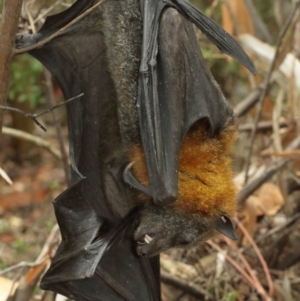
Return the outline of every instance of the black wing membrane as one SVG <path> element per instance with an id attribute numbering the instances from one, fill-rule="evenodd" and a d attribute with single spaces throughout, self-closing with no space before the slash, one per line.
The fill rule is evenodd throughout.
<path id="1" fill-rule="evenodd" d="M 113 83 L 107 65 L 105 54 L 106 49 L 101 28 L 101 9 L 94 12 L 71 27 L 62 35 L 30 53 L 49 69 L 56 79 L 62 89 L 65 99 L 84 93 L 83 97 L 67 105 L 72 185 L 54 201 L 55 212 L 62 236 L 62 241 L 53 260 L 50 268 L 42 279 L 41 288 L 57 292 L 79 301 L 96 300 L 125 301 L 137 301 L 141 300 L 154 301 L 160 300 L 160 281 L 159 258 L 148 259 L 140 258 L 133 254 L 131 240 L 126 235 L 126 231 L 112 231 L 118 223 L 127 228 L 120 222 L 132 208 L 126 185 L 122 179 L 122 170 L 125 163 L 123 157 L 112 156 L 115 150 L 122 149 L 122 144 L 118 124 L 116 96 L 113 87 Z M 19 49 L 36 43 L 48 37 L 98 1 L 81 0 L 62 13 L 48 18 L 38 34 L 18 36 L 16 44 Z M 123 239 L 119 244 L 114 242 L 119 240 Z"/>
<path id="2" fill-rule="evenodd" d="M 221 51 L 235 59 L 246 67 L 250 71 L 254 74 L 256 73 L 256 68 L 251 60 L 242 48 L 229 33 L 228 33 L 215 22 L 185 0 L 172 0 L 176 5 L 182 14 L 186 16 L 190 20 L 205 34 L 208 39 L 218 47 Z"/>
<path id="3" fill-rule="evenodd" d="M 195 33 L 189 20 L 202 30 L 205 35 L 224 52 L 236 59 L 248 68 L 251 72 L 255 73 L 255 68 L 251 60 L 235 40 L 217 24 L 185 0 L 154 0 L 150 1 L 143 1 L 142 9 L 143 19 L 143 41 L 140 70 L 138 97 L 138 106 L 141 136 L 146 159 L 149 181 L 149 187 L 142 186 L 131 173 L 130 168 L 125 169 L 124 180 L 137 189 L 151 196 L 156 204 L 165 205 L 177 201 L 177 175 L 179 151 L 181 143 L 188 129 L 197 121 L 204 118 L 208 121 L 212 135 L 217 132 L 224 123 L 225 118 L 229 116 L 230 110 L 219 88 L 206 65 L 199 48 Z"/>

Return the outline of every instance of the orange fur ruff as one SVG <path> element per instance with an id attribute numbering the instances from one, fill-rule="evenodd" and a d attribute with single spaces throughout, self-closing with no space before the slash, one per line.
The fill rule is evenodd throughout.
<path id="1" fill-rule="evenodd" d="M 230 154 L 237 135 L 237 129 L 235 125 L 230 125 L 217 136 L 212 138 L 207 135 L 205 124 L 202 122 L 193 127 L 186 136 L 182 144 L 180 151 L 178 181 L 178 200 L 172 205 L 176 211 L 193 215 L 207 215 L 213 217 L 225 214 L 229 217 L 232 217 L 236 211 L 236 193 L 232 178 L 232 174 L 231 165 L 232 161 Z M 134 145 L 130 150 L 130 159 L 133 163 L 133 172 L 137 179 L 144 185 L 148 186 L 148 180 L 147 169 L 143 150 L 141 146 Z"/>

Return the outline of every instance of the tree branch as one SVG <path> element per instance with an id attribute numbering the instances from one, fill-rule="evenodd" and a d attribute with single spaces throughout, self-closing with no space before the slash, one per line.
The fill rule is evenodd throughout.
<path id="1" fill-rule="evenodd" d="M 176 287 L 182 290 L 188 294 L 197 298 L 199 298 L 199 300 L 214 300 L 213 296 L 208 292 L 200 287 L 200 286 L 193 283 L 182 280 L 182 279 L 164 271 L 161 271 L 161 279 L 163 283 Z"/>
<path id="2" fill-rule="evenodd" d="M 57 108 L 70 102 L 83 96 L 85 94 L 83 93 L 80 94 L 54 106 L 49 109 L 43 111 L 39 113 L 31 114 L 33 113 L 28 113 L 19 109 L 11 107 L 5 106 L 0 105 L 0 112 L 2 108 L 2 110 L 5 110 L 12 111 L 20 114 L 33 120 L 40 128 L 46 132 L 47 131 L 45 127 L 37 120 L 37 116 L 38 117 L 45 114 L 50 112 Z"/>
<path id="3" fill-rule="evenodd" d="M 10 65 L 13 54 L 14 45 L 15 41 L 15 34 L 16 36 L 18 22 L 22 4 L 22 0 L 4 0 L 2 8 L 2 13 L 0 27 L 0 90 L 0 105 L 5 105 L 7 96 L 9 75 L 10 69 Z M 4 112 L 0 111 L 0 133 L 2 128 L 3 120 L 3 113 Z"/>
<path id="4" fill-rule="evenodd" d="M 61 160 L 62 159 L 60 151 L 54 147 L 53 147 L 51 143 L 41 138 L 28 133 L 20 130 L 12 129 L 14 128 L 3 127 L 2 129 L 2 133 L 6 135 L 20 139 L 21 139 L 35 143 L 35 144 L 44 148 L 51 152 L 54 156 Z"/>

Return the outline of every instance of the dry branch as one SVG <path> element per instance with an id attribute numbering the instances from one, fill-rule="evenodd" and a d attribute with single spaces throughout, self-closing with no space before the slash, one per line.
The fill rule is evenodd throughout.
<path id="1" fill-rule="evenodd" d="M 237 117 L 240 117 L 246 114 L 258 101 L 262 91 L 263 91 L 264 87 L 264 85 L 262 84 L 258 86 L 245 98 L 245 99 L 238 103 L 234 109 L 234 112 Z"/>
<path id="2" fill-rule="evenodd" d="M 0 27 L 0 83 L 0 105 L 5 105 L 7 96 L 10 65 L 13 54 L 14 44 L 15 40 L 15 36 L 17 31 L 18 22 L 22 4 L 22 0 L 4 0 L 2 8 L 2 13 Z M 3 120 L 3 113 L 4 112 L 0 111 L 0 131 L 1 131 Z"/>
<path id="3" fill-rule="evenodd" d="M 35 143 L 35 144 L 44 148 L 51 152 L 54 156 L 61 160 L 61 153 L 56 148 L 52 146 L 52 144 L 44 139 L 41 138 L 33 135 L 29 133 L 19 130 L 11 128 L 5 127 L 3 127 L 2 132 L 3 134 L 20 139 L 21 139 Z"/>
<path id="4" fill-rule="evenodd" d="M 180 278 L 163 271 L 161 273 L 161 279 L 163 283 L 174 286 L 175 287 L 180 289 L 186 293 L 197 298 L 199 298 L 199 300 L 215 300 L 213 296 L 208 292 L 201 288 L 200 286 L 190 282 L 185 281 Z"/>
<path id="5" fill-rule="evenodd" d="M 15 112 L 31 119 L 43 130 L 46 132 L 47 131 L 45 127 L 37 120 L 37 116 L 38 117 L 45 114 L 50 112 L 57 108 L 70 102 L 83 96 L 85 94 L 83 93 L 80 94 L 54 106 L 49 109 L 46 110 L 36 114 L 28 113 L 19 109 L 12 107 L 4 106 L 0 105 L 0 111 L 3 110 L 5 110 Z"/>

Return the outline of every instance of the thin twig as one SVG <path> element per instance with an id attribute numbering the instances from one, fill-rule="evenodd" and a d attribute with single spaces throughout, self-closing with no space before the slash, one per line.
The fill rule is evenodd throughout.
<path id="1" fill-rule="evenodd" d="M 65 101 L 60 103 L 61 104 L 56 105 L 53 107 L 42 112 L 33 114 L 34 113 L 28 113 L 19 109 L 0 105 L 0 111 L 1 109 L 3 110 L 12 111 L 20 114 L 33 120 L 40 128 L 46 132 L 47 131 L 46 129 L 36 118 L 40 116 L 50 112 L 57 108 L 70 102 L 83 96 L 85 94 L 83 93 L 80 94 Z"/>
<path id="2" fill-rule="evenodd" d="M 282 43 L 284 38 L 287 33 L 290 26 L 295 17 L 296 13 L 298 13 L 298 9 L 300 4 L 300 1 L 296 1 L 294 8 L 291 13 L 282 30 L 279 35 L 276 47 L 276 51 L 273 60 L 266 78 L 264 83 L 264 87 L 259 99 L 257 112 L 254 124 L 255 125 L 251 133 L 250 141 L 249 150 L 246 163 L 245 182 L 246 184 L 248 180 L 248 175 L 249 171 L 253 148 L 255 138 L 257 129 L 258 123 L 261 118 L 264 101 L 268 91 L 271 78 L 273 72 L 275 68 L 280 51 L 280 47 Z"/>
<path id="3" fill-rule="evenodd" d="M 214 0 L 212 4 L 211 4 L 209 8 L 210 10 L 208 14 L 207 15 L 210 19 L 213 15 L 215 10 L 219 4 L 220 2 L 220 0 Z"/>
<path id="4" fill-rule="evenodd" d="M 58 113 L 57 111 L 52 111 L 53 120 L 55 127 L 59 143 L 61 154 L 64 170 L 67 187 L 68 186 L 70 185 L 70 177 L 69 166 L 68 157 L 65 148 L 62 134 L 61 127 L 59 120 Z M 49 102 L 51 106 L 55 106 L 55 99 L 54 90 L 50 73 L 46 68 L 44 73 L 45 77 L 49 101 Z"/>
<path id="5" fill-rule="evenodd" d="M 13 270 L 21 268 L 31 267 L 35 267 L 43 263 L 47 260 L 48 260 L 52 251 L 54 243 L 55 245 L 56 243 L 57 237 L 59 233 L 59 229 L 58 224 L 55 224 L 51 230 L 50 234 L 47 238 L 42 250 L 41 251 L 35 262 L 20 262 L 17 264 L 9 267 L 1 271 L 0 270 L 0 275 L 2 275 L 12 271 Z"/>
<path id="6" fill-rule="evenodd" d="M 42 259 L 46 256 L 51 254 L 55 245 L 56 244 L 60 233 L 58 224 L 55 224 L 51 230 L 51 231 L 48 237 L 47 238 L 45 243 L 36 261 L 40 261 Z"/>
<path id="7" fill-rule="evenodd" d="M 278 170 L 282 168 L 288 163 L 292 160 L 299 158 L 299 155 L 292 158 L 288 158 L 280 159 L 276 160 L 273 164 L 266 169 L 262 175 L 252 180 L 245 185 L 244 185 L 242 189 L 239 193 L 237 197 L 237 200 L 239 204 L 241 204 L 257 189 L 266 181 L 274 175 Z M 296 149 L 300 146 L 300 136 L 297 136 L 285 149 L 285 151 L 290 151 Z"/>
<path id="8" fill-rule="evenodd" d="M 224 238 L 226 242 L 237 254 L 241 260 L 247 270 L 249 274 L 252 278 L 253 279 L 254 287 L 266 300 L 271 300 L 270 298 L 264 289 L 262 285 L 256 276 L 247 260 L 246 259 L 245 257 L 238 248 L 235 243 L 234 243 L 229 239 L 226 237 Z"/>
<path id="9" fill-rule="evenodd" d="M 282 144 L 280 132 L 280 128 L 279 121 L 282 111 L 282 104 L 284 97 L 284 90 L 282 89 L 280 89 L 277 96 L 274 110 L 273 111 L 272 121 L 273 125 L 273 136 L 272 134 L 273 141 L 273 145 L 276 152 L 282 152 Z"/>
<path id="10" fill-rule="evenodd" d="M 19 285 L 18 281 L 21 279 L 24 269 L 24 267 L 21 267 L 17 274 L 15 276 L 12 282 L 10 290 L 7 298 L 6 301 L 10 301 L 14 300 L 13 295 L 17 290 L 17 285 Z"/>
<path id="11" fill-rule="evenodd" d="M 35 267 L 40 265 L 46 261 L 49 257 L 48 255 L 48 257 L 41 259 L 43 260 L 32 262 L 27 262 L 23 261 L 16 264 L 5 269 L 0 271 L 0 275 L 3 275 L 12 271 L 16 269 L 23 268 L 31 267 Z"/>
<path id="12" fill-rule="evenodd" d="M 28 7 L 29 5 L 29 3 L 25 3 L 24 7 L 25 9 L 25 11 L 27 15 L 29 23 L 31 27 L 32 32 L 35 33 L 36 33 L 36 29 L 34 21 L 32 16 Z"/>
<path id="13" fill-rule="evenodd" d="M 46 110 L 39 113 L 33 114 L 29 114 L 36 118 L 40 116 L 50 112 L 59 107 L 63 105 L 65 105 L 70 102 L 74 100 L 82 97 L 83 95 L 84 97 L 84 93 L 82 93 L 78 95 L 62 102 L 54 106 L 49 109 Z"/>
<path id="14" fill-rule="evenodd" d="M 260 122 L 259 122 L 257 127 L 257 131 L 272 131 L 273 124 L 272 121 L 262 121 Z M 248 123 L 244 124 L 238 125 L 238 128 L 239 132 L 247 132 L 252 131 L 254 127 L 253 123 Z M 278 127 L 281 128 L 289 128 L 287 127 L 293 128 L 295 127 L 295 123 L 292 119 L 291 121 L 279 121 L 278 123 Z"/>
<path id="15" fill-rule="evenodd" d="M 5 171 L 0 167 L 0 177 L 2 177 L 8 184 L 12 185 L 13 183 L 12 181 Z"/>
<path id="16" fill-rule="evenodd" d="M 269 287 L 269 292 L 270 296 L 273 296 L 274 294 L 274 287 L 272 279 L 270 273 L 269 269 L 266 262 L 261 253 L 257 245 L 254 241 L 251 236 L 247 230 L 240 221 L 236 218 L 234 218 L 234 219 L 238 226 L 246 237 L 249 242 L 252 246 L 264 270 Z"/>
<path id="17" fill-rule="evenodd" d="M 300 155 L 300 150 L 298 149 L 299 150 L 284 151 L 280 152 L 268 151 L 268 150 L 261 152 L 260 156 L 261 155 L 263 157 L 271 156 L 276 157 L 288 158 L 292 158 L 296 156 Z"/>
<path id="18" fill-rule="evenodd" d="M 61 160 L 62 159 L 60 151 L 56 148 L 50 142 L 46 140 L 23 131 L 11 128 L 5 127 L 2 128 L 2 133 L 9 136 L 28 141 L 32 142 L 39 146 L 44 148 L 51 152 L 54 156 Z"/>
<path id="19" fill-rule="evenodd" d="M 257 103 L 262 92 L 264 88 L 264 84 L 261 84 L 255 88 L 245 99 L 241 101 L 236 105 L 234 109 L 234 113 L 236 117 L 240 117 L 244 115 Z"/>
<path id="20" fill-rule="evenodd" d="M 64 26 L 48 37 L 40 41 L 35 44 L 19 49 L 15 49 L 14 53 L 15 55 L 30 51 L 36 48 L 40 48 L 41 47 L 45 44 L 49 42 L 53 39 L 63 34 L 65 30 L 69 28 L 76 23 L 85 17 L 101 5 L 108 0 L 101 0 L 101 1 L 94 5 L 88 9 L 83 13 Z"/>
<path id="21" fill-rule="evenodd" d="M 59 240 L 59 228 L 57 223 L 52 229 L 44 245 L 42 250 L 37 258 L 35 262 L 37 263 L 41 262 L 40 264 L 32 267 L 29 270 L 21 279 L 18 286 L 11 297 L 11 301 L 22 300 L 31 300 L 35 288 L 37 283 L 45 269 L 50 263 L 50 258 L 53 254 L 53 252 Z M 25 269 L 22 265 L 21 270 Z"/>
<path id="22" fill-rule="evenodd" d="M 211 241 L 212 240 L 208 240 L 206 243 L 212 247 L 216 250 L 224 255 L 226 259 L 235 269 L 239 271 L 242 276 L 254 287 L 255 287 L 255 284 L 253 280 L 238 264 L 216 244 Z"/>
<path id="23" fill-rule="evenodd" d="M 36 20 L 35 18 L 34 20 L 34 24 L 35 24 L 48 14 L 55 8 L 55 6 L 59 5 L 61 1 L 59 0 L 57 1 L 49 7 L 42 12 L 43 13 L 37 14 Z"/>
<path id="24" fill-rule="evenodd" d="M 295 223 L 300 217 L 300 213 L 295 213 L 290 219 L 284 223 L 273 228 L 265 234 L 260 237 L 257 240 L 256 238 L 256 243 L 258 243 L 262 241 L 265 241 L 266 238 L 289 227 Z"/>
<path id="25" fill-rule="evenodd" d="M 237 25 L 237 19 L 236 19 L 232 9 L 232 7 L 229 2 L 228 0 L 223 0 L 223 2 L 225 5 L 227 9 L 230 19 L 232 22 L 233 29 L 233 33 L 236 37 L 237 36 L 241 33 L 239 33 L 239 29 Z"/>
<path id="26" fill-rule="evenodd" d="M 161 279 L 163 283 L 176 287 L 182 290 L 186 293 L 197 298 L 201 300 L 214 300 L 213 296 L 208 292 L 200 287 L 200 286 L 193 283 L 188 282 L 165 271 L 161 271 Z"/>

